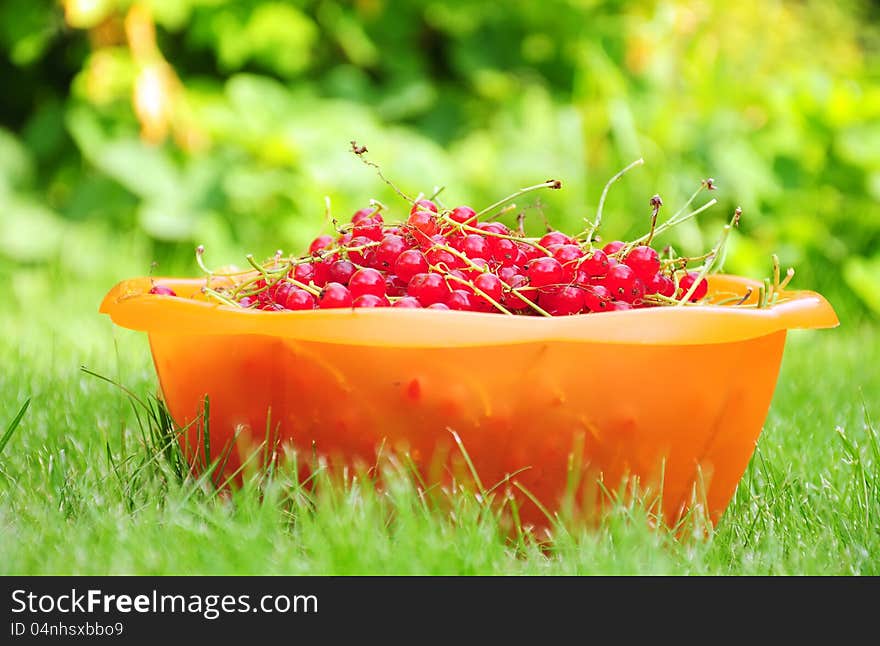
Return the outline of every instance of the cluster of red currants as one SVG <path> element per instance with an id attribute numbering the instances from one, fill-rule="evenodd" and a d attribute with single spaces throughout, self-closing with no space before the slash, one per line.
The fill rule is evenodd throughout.
<path id="1" fill-rule="evenodd" d="M 270 310 L 395 307 L 558 316 L 629 309 L 676 303 L 681 300 L 698 301 L 707 295 L 707 282 L 700 274 L 689 272 L 672 260 L 664 261 L 651 246 L 614 241 L 601 248 L 555 230 L 538 239 L 528 238 L 497 221 L 479 221 L 477 212 L 466 206 L 440 210 L 432 200 L 417 200 L 404 223 L 385 224 L 379 208 L 359 209 L 337 236 L 321 235 L 310 244 L 308 256 L 281 260 L 278 256 L 266 265 L 254 265 L 259 271 L 222 297 L 243 307 Z"/>

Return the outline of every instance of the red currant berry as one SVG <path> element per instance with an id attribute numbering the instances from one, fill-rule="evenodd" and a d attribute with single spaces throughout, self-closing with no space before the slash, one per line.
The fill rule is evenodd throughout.
<path id="1" fill-rule="evenodd" d="M 609 259 L 604 251 L 598 249 L 593 251 L 589 257 L 580 264 L 581 269 L 587 272 L 588 276 L 604 276 L 607 272 L 610 266 Z"/>
<path id="2" fill-rule="evenodd" d="M 603 285 L 594 285 L 584 288 L 584 303 L 586 308 L 592 312 L 601 312 L 608 310 L 608 303 L 613 299 L 610 293 Z"/>
<path id="3" fill-rule="evenodd" d="M 357 211 L 352 215 L 351 222 L 356 225 L 364 220 L 372 217 L 378 214 L 378 210 L 375 208 L 362 208 Z"/>
<path id="4" fill-rule="evenodd" d="M 621 241 L 613 241 L 605 245 L 602 249 L 606 255 L 611 255 L 616 253 L 622 249 L 625 245 L 625 243 Z"/>
<path id="5" fill-rule="evenodd" d="M 462 242 L 461 251 L 469 258 L 481 258 L 486 259 L 492 256 L 489 243 L 484 236 L 477 234 L 468 234 Z"/>
<path id="6" fill-rule="evenodd" d="M 313 280 L 315 272 L 315 263 L 302 263 L 294 266 L 289 275 L 296 280 L 302 283 L 308 284 Z"/>
<path id="7" fill-rule="evenodd" d="M 356 271 L 351 277 L 348 284 L 348 288 L 351 292 L 353 298 L 368 294 L 385 297 L 386 287 L 385 277 L 377 270 L 370 268 L 363 268 Z"/>
<path id="8" fill-rule="evenodd" d="M 528 287 L 528 281 L 526 277 L 517 273 L 509 280 L 505 281 L 509 287 L 504 293 L 502 300 L 502 304 L 509 310 L 516 311 L 529 308 L 528 300 L 536 304 L 538 297 L 538 290 L 524 289 L 515 293 L 511 290 Z"/>
<path id="9" fill-rule="evenodd" d="M 176 296 L 176 293 L 170 288 L 166 286 L 157 284 L 152 287 L 149 291 L 150 294 L 168 296 Z"/>
<path id="10" fill-rule="evenodd" d="M 473 279 L 473 284 L 474 288 L 479 290 L 494 301 L 500 303 L 503 291 L 503 284 L 500 278 L 494 274 L 490 273 L 483 273 Z M 492 308 L 493 304 L 480 294 L 478 293 L 477 305 Z"/>
<path id="11" fill-rule="evenodd" d="M 584 294 L 581 288 L 574 286 L 562 286 L 564 287 L 549 290 L 540 294 L 539 299 L 539 304 L 552 315 L 556 316 L 571 315 L 579 313 L 584 307 Z"/>
<path id="12" fill-rule="evenodd" d="M 389 302 L 385 296 L 377 296 L 373 294 L 363 294 L 353 299 L 352 307 L 357 308 L 368 308 L 389 307 Z"/>
<path id="13" fill-rule="evenodd" d="M 330 247 L 334 244 L 334 240 L 332 236 L 324 234 L 317 237 L 310 244 L 308 249 L 310 254 L 314 254 Z"/>
<path id="14" fill-rule="evenodd" d="M 646 284 L 645 289 L 645 293 L 650 294 L 658 294 L 669 297 L 673 296 L 675 292 L 675 286 L 673 280 L 666 276 L 658 273 L 653 276 Z"/>
<path id="15" fill-rule="evenodd" d="M 393 274 L 388 274 L 385 276 L 386 288 L 386 295 L 389 296 L 399 297 L 405 295 L 407 286 L 407 281 L 403 281 L 397 276 Z"/>
<path id="16" fill-rule="evenodd" d="M 316 303 L 315 298 L 312 294 L 305 290 L 294 287 L 288 292 L 283 304 L 287 310 L 307 310 L 314 309 Z"/>
<path id="17" fill-rule="evenodd" d="M 369 264 L 369 260 L 373 252 L 372 244 L 374 241 L 364 236 L 354 236 L 348 244 L 348 256 L 351 261 L 357 265 L 366 266 Z"/>
<path id="18" fill-rule="evenodd" d="M 520 252 L 518 246 L 514 241 L 505 238 L 489 237 L 490 258 L 505 267 L 513 266 L 516 262 L 517 257 Z"/>
<path id="19" fill-rule="evenodd" d="M 474 302 L 471 293 L 463 289 L 454 289 L 448 296 L 445 301 L 445 303 L 450 310 L 466 311 L 470 311 L 474 309 Z"/>
<path id="20" fill-rule="evenodd" d="M 373 241 L 379 241 L 383 238 L 382 223 L 382 219 L 379 215 L 362 219 L 352 228 L 352 233 L 355 238 L 361 236 L 369 239 Z"/>
<path id="21" fill-rule="evenodd" d="M 610 268 L 604 281 L 605 285 L 615 299 L 624 301 L 631 303 L 641 298 L 644 293 L 644 286 L 642 282 L 631 268 L 624 264 L 619 264 Z"/>
<path id="22" fill-rule="evenodd" d="M 679 293 L 678 297 L 681 298 L 685 295 L 697 279 L 698 275 L 696 272 L 687 272 L 679 281 Z M 705 297 L 708 290 L 708 283 L 706 279 L 702 278 L 690 298 L 690 302 L 695 302 Z"/>
<path id="23" fill-rule="evenodd" d="M 552 251 L 554 259 L 555 258 L 564 266 L 575 261 L 584 256 L 583 250 L 577 244 L 563 244 L 556 246 Z"/>
<path id="24" fill-rule="evenodd" d="M 440 302 L 437 302 L 430 305 L 425 309 L 440 310 L 445 310 L 447 311 L 451 309 L 444 303 Z"/>
<path id="25" fill-rule="evenodd" d="M 660 264 L 659 257 L 656 251 L 651 247 L 642 245 L 634 248 L 627 255 L 624 262 L 633 269 L 637 276 L 644 282 L 648 281 L 660 271 Z"/>
<path id="26" fill-rule="evenodd" d="M 417 298 L 422 305 L 426 307 L 432 304 L 444 301 L 450 290 L 442 276 L 435 273 L 420 273 L 413 276 L 408 284 L 407 291 L 408 295 Z"/>
<path id="27" fill-rule="evenodd" d="M 507 226 L 500 222 L 483 222 L 476 225 L 475 228 L 488 232 L 500 235 L 509 235 L 510 231 Z"/>
<path id="28" fill-rule="evenodd" d="M 351 278 L 357 269 L 352 262 L 345 260 L 338 260 L 329 265 L 327 272 L 327 281 L 336 282 L 347 286 Z"/>
<path id="29" fill-rule="evenodd" d="M 375 249 L 372 260 L 376 268 L 383 270 L 389 270 L 393 267 L 396 260 L 408 247 L 403 237 L 397 235 L 392 234 L 383 236 L 380 243 Z"/>
<path id="30" fill-rule="evenodd" d="M 415 298 L 411 296 L 405 296 L 393 303 L 392 307 L 399 308 L 422 308 L 421 303 Z"/>
<path id="31" fill-rule="evenodd" d="M 540 240 L 539 243 L 542 247 L 547 248 L 552 245 L 560 244 L 561 245 L 571 244 L 575 241 L 570 237 L 558 231 L 551 231 L 543 236 Z"/>
<path id="32" fill-rule="evenodd" d="M 466 223 L 472 226 L 477 222 L 475 218 L 476 212 L 471 207 L 465 206 L 454 207 L 448 216 L 454 221 L 462 224 Z"/>
<path id="33" fill-rule="evenodd" d="M 447 270 L 463 266 L 462 260 L 457 256 L 443 248 L 435 247 L 428 249 L 425 253 L 425 258 L 430 265 L 437 266 L 444 266 Z"/>
<path id="34" fill-rule="evenodd" d="M 410 215 L 414 214 L 418 212 L 428 211 L 434 214 L 438 214 L 438 208 L 435 203 L 431 201 L 426 199 L 422 199 L 414 203 L 410 211 Z"/>
<path id="35" fill-rule="evenodd" d="M 619 311 L 630 310 L 634 307 L 630 303 L 623 301 L 619 301 L 615 300 L 608 303 L 608 311 Z"/>
<path id="36" fill-rule="evenodd" d="M 420 273 L 426 273 L 428 270 L 428 264 L 422 252 L 414 249 L 410 249 L 403 252 L 399 255 L 394 264 L 394 271 L 401 280 L 409 282 L 412 277 Z"/>
<path id="37" fill-rule="evenodd" d="M 246 296 L 241 298 L 238 302 L 239 306 L 246 309 L 254 307 L 258 303 L 255 299 L 249 296 Z"/>
<path id="38" fill-rule="evenodd" d="M 555 258 L 549 257 L 542 257 L 529 262 L 526 272 L 530 284 L 534 287 L 543 287 L 560 284 L 563 280 L 564 272 L 561 264 Z"/>
<path id="39" fill-rule="evenodd" d="M 338 283 L 331 282 L 326 284 L 318 299 L 318 307 L 322 309 L 345 308 L 352 306 L 353 298 L 351 293 L 348 288 Z"/>

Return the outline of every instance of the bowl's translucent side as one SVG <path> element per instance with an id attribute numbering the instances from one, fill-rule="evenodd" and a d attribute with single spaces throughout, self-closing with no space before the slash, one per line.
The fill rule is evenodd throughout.
<path id="1" fill-rule="evenodd" d="M 421 348 L 310 342 L 281 336 L 151 333 L 151 347 L 164 396 L 176 422 L 183 427 L 198 416 L 205 394 L 210 398 L 211 446 L 216 456 L 238 432 L 237 447 L 227 465 L 228 474 L 271 432 L 311 456 L 313 448 L 333 461 L 374 463 L 377 446 L 408 452 L 429 482 L 443 478 L 458 455 L 449 430 L 457 431 L 487 488 L 523 468 L 514 478 L 552 509 L 567 490 L 569 457 L 574 451 L 579 473 L 586 481 L 600 474 L 610 491 L 627 475 L 638 476 L 642 485 L 662 492 L 663 514 L 672 523 L 696 499 L 716 521 L 724 510 L 752 454 L 774 391 L 786 332 L 726 343 L 679 345 L 614 344 L 561 341 L 502 344 L 479 347 Z M 545 523 L 536 507 L 520 498 L 524 520 Z M 184 442 L 193 447 L 201 445 L 194 425 Z"/>

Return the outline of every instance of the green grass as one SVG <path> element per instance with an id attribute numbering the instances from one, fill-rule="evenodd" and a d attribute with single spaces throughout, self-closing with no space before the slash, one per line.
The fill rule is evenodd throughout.
<path id="1" fill-rule="evenodd" d="M 162 459 L 151 460 L 127 397 L 114 387 L 79 370 L 81 364 L 117 381 L 147 399 L 156 389 L 147 343 L 141 335 L 116 328 L 94 311 L 107 283 L 60 288 L 49 302 L 41 288 L 47 278 L 37 273 L 20 277 L 12 308 L 0 314 L 0 438 L 28 399 L 32 402 L 0 454 L 0 574 L 208 573 L 215 574 L 656 574 L 880 574 L 880 455 L 877 418 L 880 412 L 880 332 L 874 327 L 791 334 L 778 388 L 757 452 L 723 521 L 708 539 L 650 530 L 645 513 L 637 504 L 617 504 L 598 527 L 562 530 L 554 544 L 544 549 L 525 539 L 509 540 L 471 494 L 459 490 L 429 506 L 404 472 L 393 472 L 381 494 L 367 478 L 334 483 L 323 477 L 314 492 L 298 487 L 284 467 L 262 480 L 254 478 L 234 494 L 220 494 L 192 479 L 181 482 Z"/>

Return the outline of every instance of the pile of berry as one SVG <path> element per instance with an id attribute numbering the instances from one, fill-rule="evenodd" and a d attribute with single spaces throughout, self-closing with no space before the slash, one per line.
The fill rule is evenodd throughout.
<path id="1" fill-rule="evenodd" d="M 443 210 L 433 201 L 422 199 L 415 202 L 405 223 L 386 224 L 379 206 L 358 210 L 336 236 L 322 235 L 313 240 L 305 257 L 282 258 L 280 253 L 264 265 L 249 259 L 255 270 L 231 287 L 204 290 L 223 303 L 264 310 L 291 310 L 392 307 L 553 316 L 612 311 L 702 300 L 708 291 L 704 273 L 684 270 L 680 257 L 663 260 L 650 245 L 615 241 L 596 248 L 588 241 L 553 230 L 538 238 L 529 238 L 497 221 L 480 221 L 477 213 L 467 205 Z"/>

